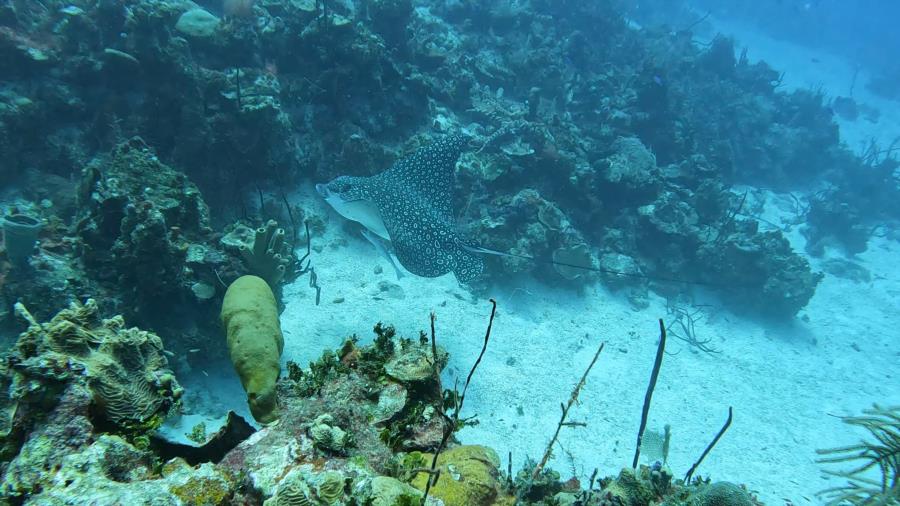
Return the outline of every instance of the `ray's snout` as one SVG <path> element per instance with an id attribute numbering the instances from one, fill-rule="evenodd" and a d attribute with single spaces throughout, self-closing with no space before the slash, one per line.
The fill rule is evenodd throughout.
<path id="1" fill-rule="evenodd" d="M 316 184 L 315 187 L 316 191 L 318 192 L 320 196 L 326 199 L 330 196 L 330 192 L 328 188 L 327 184 Z"/>

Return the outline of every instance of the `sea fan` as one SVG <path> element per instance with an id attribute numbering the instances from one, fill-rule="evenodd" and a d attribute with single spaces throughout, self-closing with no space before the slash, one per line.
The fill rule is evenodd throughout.
<path id="1" fill-rule="evenodd" d="M 825 471 L 831 475 L 847 479 L 847 485 L 822 490 L 819 495 L 826 499 L 828 505 L 846 504 L 880 506 L 900 505 L 900 482 L 897 477 L 900 473 L 900 406 L 884 408 L 874 404 L 873 408 L 864 411 L 862 416 L 844 418 L 845 423 L 863 428 L 869 432 L 874 441 L 864 441 L 855 445 L 830 449 L 818 450 L 818 454 L 824 456 L 817 461 L 826 464 L 852 462 L 857 466 L 848 470 Z"/>

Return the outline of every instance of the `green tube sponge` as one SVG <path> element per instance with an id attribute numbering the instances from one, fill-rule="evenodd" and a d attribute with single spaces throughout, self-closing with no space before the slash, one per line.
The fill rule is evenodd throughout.
<path id="1" fill-rule="evenodd" d="M 263 424 L 277 420 L 276 385 L 280 371 L 280 358 L 284 344 L 278 316 L 276 300 L 269 285 L 260 277 L 248 275 L 237 279 L 227 288 L 221 312 L 221 319 L 226 332 L 227 342 L 231 360 L 247 394 L 249 407 L 255 419 Z"/>

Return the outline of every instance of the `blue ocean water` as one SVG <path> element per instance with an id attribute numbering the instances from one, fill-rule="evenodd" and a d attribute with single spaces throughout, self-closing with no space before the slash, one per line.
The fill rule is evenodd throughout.
<path id="1" fill-rule="evenodd" d="M 280 504 L 294 493 L 323 504 L 370 504 L 380 477 L 410 489 L 382 502 L 445 504 L 613 504 L 633 473 L 644 494 L 629 504 L 708 504 L 716 482 L 734 483 L 739 504 L 896 504 L 897 437 L 900 216 L 900 8 L 894 2 L 784 1 L 310 0 L 0 0 L 0 200 L 4 208 L 0 280 L 0 388 L 0 496 L 15 503 L 117 504 L 155 497 L 167 504 L 203 504 L 185 490 L 190 479 L 218 492 L 214 504 Z M 454 497 L 441 482 L 484 483 L 491 496 Z M 460 457 L 472 444 L 490 448 L 472 459 L 488 469 L 479 475 Z M 99 465 L 97 455 L 113 455 L 122 466 Z"/>

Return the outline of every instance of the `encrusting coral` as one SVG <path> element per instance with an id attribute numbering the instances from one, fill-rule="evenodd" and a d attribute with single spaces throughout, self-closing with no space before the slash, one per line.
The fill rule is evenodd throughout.
<path id="1" fill-rule="evenodd" d="M 275 298 L 269 285 L 262 278 L 255 276 L 242 276 L 233 282 L 226 291 L 221 312 L 221 320 L 226 333 L 227 344 L 232 362 L 248 396 L 248 403 L 255 420 L 267 424 L 277 419 L 276 383 L 280 373 L 280 358 L 284 345 Z"/>
<path id="2" fill-rule="evenodd" d="M 440 454 L 437 460 L 437 465 L 440 473 L 430 490 L 431 495 L 443 501 L 446 506 L 473 506 L 498 504 L 512 504 L 515 498 L 504 495 L 499 479 L 500 460 L 495 451 L 487 447 L 475 445 L 465 445 L 448 449 Z M 425 473 L 419 473 L 412 482 L 412 485 L 421 490 L 425 490 L 425 484 L 430 475 Z M 429 462 L 432 455 L 428 455 Z"/>

